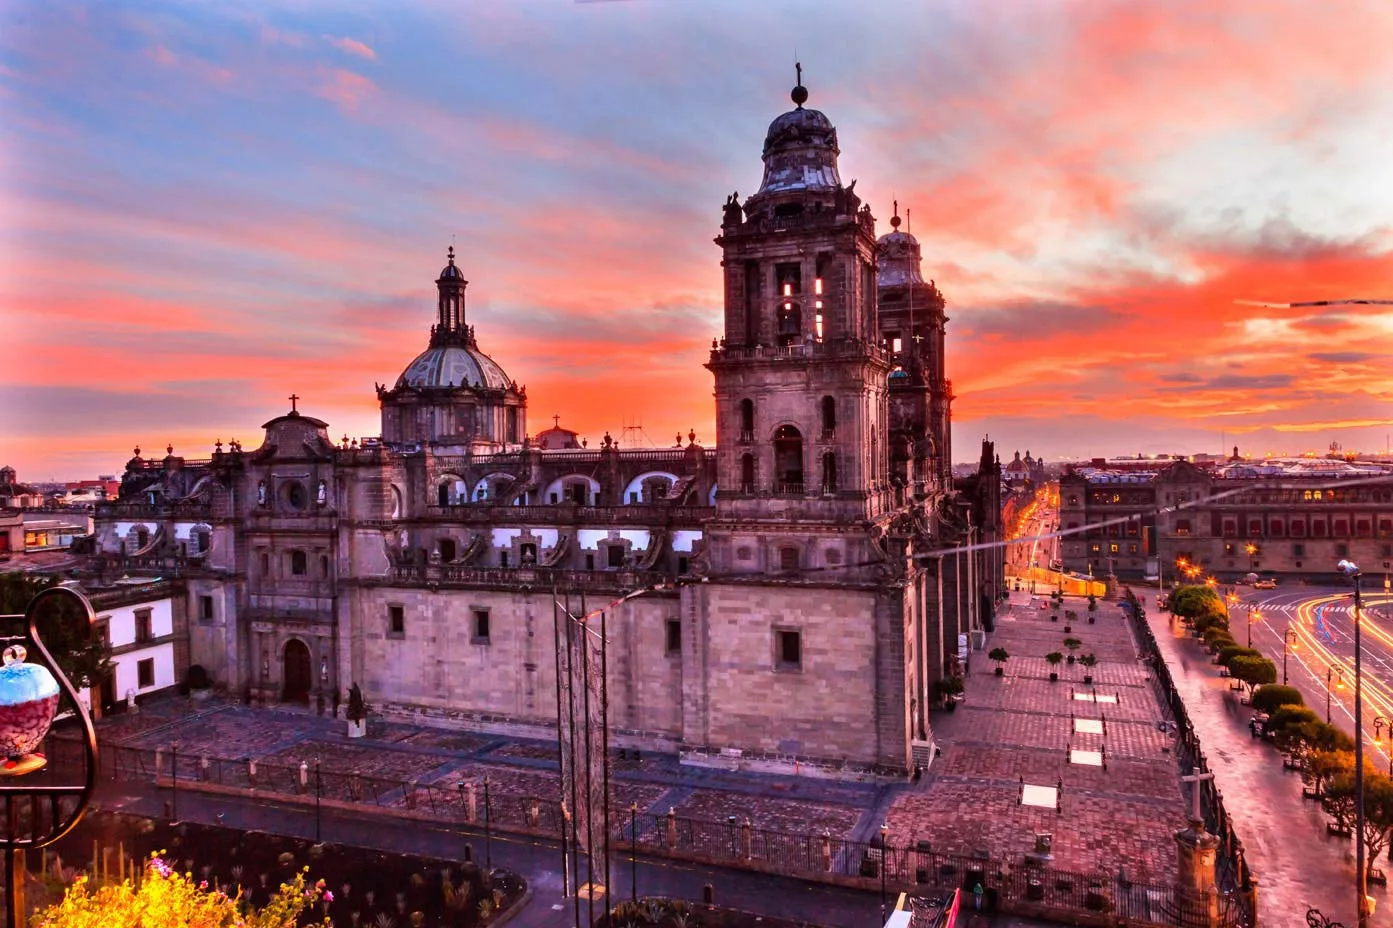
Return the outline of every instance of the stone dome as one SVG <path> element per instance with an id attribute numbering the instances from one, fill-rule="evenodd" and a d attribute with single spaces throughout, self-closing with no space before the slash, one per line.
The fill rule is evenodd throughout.
<path id="1" fill-rule="evenodd" d="M 416 357 L 406 368 L 396 382 L 396 387 L 437 388 L 456 386 L 481 387 L 492 389 L 510 389 L 512 381 L 495 361 L 476 348 L 456 345 L 431 347 Z"/>
<path id="2" fill-rule="evenodd" d="M 924 283 L 920 267 L 921 259 L 921 248 L 915 237 L 899 229 L 900 219 L 897 209 L 891 220 L 892 231 L 877 239 L 878 281 L 879 286 L 893 286 Z"/>

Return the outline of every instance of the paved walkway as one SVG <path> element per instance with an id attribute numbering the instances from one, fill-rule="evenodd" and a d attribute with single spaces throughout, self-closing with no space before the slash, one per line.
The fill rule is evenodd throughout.
<path id="1" fill-rule="evenodd" d="M 1138 655 L 1130 628 L 1117 603 L 1099 601 L 1094 624 L 1088 624 L 1087 600 L 1069 596 L 1058 614 L 1041 598 L 1012 593 L 1009 610 L 1000 614 L 987 648 L 1004 647 L 1011 655 L 1000 678 L 984 652 L 973 652 L 965 700 L 954 713 L 935 712 L 933 732 L 944 753 L 919 784 L 896 799 L 888 817 L 892 840 L 929 838 L 935 851 L 970 854 L 982 849 L 994 857 L 1023 862 L 1040 832 L 1053 834 L 1054 867 L 1065 870 L 1116 875 L 1121 868 L 1135 881 L 1170 886 L 1176 878 L 1176 848 L 1172 835 L 1185 826 L 1185 808 L 1176 763 L 1155 723 L 1166 717 Z M 1058 665 L 1059 681 L 1050 682 L 1046 653 L 1067 651 L 1064 638 L 1079 638 L 1078 654 L 1096 654 L 1097 666 Z M 1061 790 L 1058 808 L 1022 804 L 1022 784 Z M 1069 623 L 1063 611 L 1073 610 L 1079 616 Z"/>
<path id="2" fill-rule="evenodd" d="M 1265 926 L 1305 925 L 1304 912 L 1313 905 L 1329 917 L 1355 926 L 1353 845 L 1346 839 L 1330 838 L 1325 831 L 1326 817 L 1316 802 L 1302 799 L 1299 775 L 1284 770 L 1279 755 L 1271 745 L 1251 738 L 1247 726 L 1252 713 L 1229 688 L 1198 641 L 1184 637 L 1181 623 L 1172 624 L 1168 613 L 1148 609 L 1147 616 L 1202 745 L 1237 832 L 1243 842 L 1248 862 L 1259 882 L 1259 924 Z M 1393 901 L 1384 890 L 1376 887 L 1370 892 L 1379 902 L 1374 926 L 1393 926 Z"/>

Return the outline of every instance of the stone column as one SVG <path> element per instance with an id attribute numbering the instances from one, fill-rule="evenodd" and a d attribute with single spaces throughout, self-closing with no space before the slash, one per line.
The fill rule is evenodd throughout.
<path id="1" fill-rule="evenodd" d="M 1202 821 L 1192 818 L 1189 827 L 1175 834 L 1178 853 L 1177 901 L 1180 907 L 1180 924 L 1186 928 L 1214 928 L 1219 924 L 1218 897 L 1216 882 L 1216 859 L 1219 839 L 1206 831 Z"/>

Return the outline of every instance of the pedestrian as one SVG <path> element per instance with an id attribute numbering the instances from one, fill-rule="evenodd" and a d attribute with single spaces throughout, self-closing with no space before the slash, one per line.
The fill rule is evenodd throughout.
<path id="1" fill-rule="evenodd" d="M 979 912 L 983 907 L 984 887 L 980 881 L 973 886 L 974 906 Z"/>

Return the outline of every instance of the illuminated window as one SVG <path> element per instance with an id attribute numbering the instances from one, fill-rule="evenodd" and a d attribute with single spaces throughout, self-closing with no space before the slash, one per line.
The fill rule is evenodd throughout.
<path id="1" fill-rule="evenodd" d="M 1313 499 L 1318 501 L 1322 499 L 1322 491 L 1316 490 L 1313 494 Z"/>
<path id="2" fill-rule="evenodd" d="M 783 290 L 782 292 L 784 296 L 788 296 L 792 295 L 792 287 L 791 283 L 785 283 L 783 286 Z"/>
<path id="3" fill-rule="evenodd" d="M 817 341 L 821 342 L 824 336 L 824 330 L 823 315 L 819 312 L 815 314 L 815 336 Z"/>
<path id="4" fill-rule="evenodd" d="M 814 293 L 819 296 L 823 294 L 823 279 L 820 277 L 815 278 L 814 287 Z"/>

